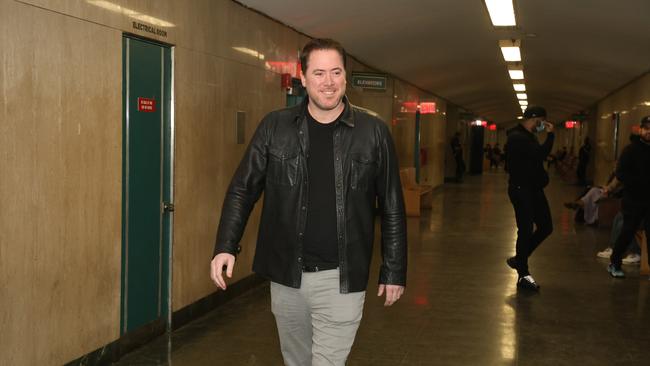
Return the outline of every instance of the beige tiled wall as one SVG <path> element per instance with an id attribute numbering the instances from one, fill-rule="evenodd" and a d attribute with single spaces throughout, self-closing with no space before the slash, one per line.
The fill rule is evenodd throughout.
<path id="1" fill-rule="evenodd" d="M 642 117 L 650 114 L 650 73 L 647 73 L 602 101 L 597 105 L 596 126 L 594 180 L 594 184 L 604 184 L 615 167 L 615 159 L 629 142 L 629 136 L 634 125 L 638 125 Z M 617 152 L 614 151 L 614 125 L 612 121 L 612 115 L 615 111 L 621 113 L 618 137 L 619 142 Z"/>
<path id="2" fill-rule="evenodd" d="M 235 112 L 246 112 L 246 144 L 263 115 L 285 105 L 285 93 L 280 87 L 280 75 L 271 63 L 296 63 L 299 49 L 308 38 L 284 26 L 228 0 L 165 1 L 113 1 L 0 0 L 0 103 L 0 195 L 3 203 L 0 218 L 0 324 L 3 329 L 0 344 L 0 365 L 62 364 L 118 339 L 120 318 L 122 139 L 122 33 L 127 32 L 174 45 L 175 121 L 175 203 L 173 247 L 173 310 L 181 309 L 216 290 L 207 275 L 224 192 L 246 146 L 235 143 Z M 413 118 L 399 121 L 393 109 L 399 99 L 437 101 L 440 113 L 423 119 L 423 147 L 429 148 L 429 164 L 422 169 L 426 183 L 436 185 L 442 182 L 445 137 L 444 102 L 389 77 L 388 90 L 379 93 L 349 88 L 351 102 L 376 111 L 391 127 L 398 126 L 395 139 L 403 166 L 412 165 Z M 251 214 L 232 282 L 250 274 L 260 207 Z M 166 22 L 166 36 L 155 36 L 132 27 L 134 16 L 152 16 L 141 23 Z M 348 71 L 372 71 L 351 58 Z"/>
<path id="3" fill-rule="evenodd" d="M 392 131 L 401 168 L 414 166 L 415 122 L 415 112 L 403 112 L 403 102 L 435 102 L 437 110 L 436 114 L 422 114 L 420 121 L 420 146 L 427 150 L 427 164 L 422 166 L 420 172 L 421 176 L 420 183 L 429 185 L 438 186 L 444 182 L 445 151 L 446 141 L 446 102 L 436 96 L 429 94 L 397 79 L 394 83 L 393 113 L 392 122 L 393 126 Z"/>
<path id="4" fill-rule="evenodd" d="M 112 341 L 118 336 L 119 318 L 121 221 L 121 32 L 11 1 L 0 1 L 0 81 L 3 91 L 0 95 L 0 196 L 3 206 L 0 215 L 0 324 L 2 331 L 0 346 L 0 365 L 44 365 L 61 364 Z"/>

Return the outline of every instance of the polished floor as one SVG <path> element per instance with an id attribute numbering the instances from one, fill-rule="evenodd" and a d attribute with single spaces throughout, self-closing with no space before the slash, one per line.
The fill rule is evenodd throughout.
<path id="1" fill-rule="evenodd" d="M 384 308 L 380 299 L 376 297 L 377 257 L 374 266 L 361 325 L 347 365 L 554 365 L 650 365 L 650 280 L 639 275 L 638 266 L 624 266 L 629 278 L 611 279 L 606 271 L 607 261 L 596 258 L 595 253 L 608 245 L 608 230 L 574 224 L 571 213 L 561 203 L 574 197 L 581 189 L 565 184 L 556 176 L 546 191 L 552 208 L 555 231 L 530 259 L 531 272 L 542 287 L 538 294 L 518 292 L 515 285 L 516 275 L 503 261 L 513 253 L 516 234 L 514 215 L 506 194 L 506 175 L 500 172 L 489 172 L 481 176 L 470 176 L 461 184 L 448 184 L 436 191 L 433 208 L 422 217 L 409 219 L 409 276 L 406 294 L 394 307 Z M 118 365 L 283 365 L 270 304 L 268 285 L 262 285 L 188 325 L 122 358 Z"/>

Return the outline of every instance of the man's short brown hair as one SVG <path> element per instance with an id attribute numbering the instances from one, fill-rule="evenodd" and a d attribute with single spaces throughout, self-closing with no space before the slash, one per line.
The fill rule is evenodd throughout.
<path id="1" fill-rule="evenodd" d="M 306 74 L 308 59 L 312 51 L 319 50 L 333 50 L 337 51 L 340 55 L 342 59 L 344 67 L 346 67 L 346 52 L 342 45 L 338 42 L 332 39 L 324 38 L 316 38 L 308 42 L 303 48 L 300 54 L 301 69 L 303 74 Z"/>

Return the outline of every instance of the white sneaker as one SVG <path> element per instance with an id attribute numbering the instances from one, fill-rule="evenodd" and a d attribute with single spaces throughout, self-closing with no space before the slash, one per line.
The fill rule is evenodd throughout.
<path id="1" fill-rule="evenodd" d="M 641 260 L 641 256 L 638 254 L 629 254 L 621 261 L 625 264 L 636 264 L 640 263 Z"/>
<path id="2" fill-rule="evenodd" d="M 597 253 L 597 257 L 604 258 L 610 258 L 613 250 L 611 249 L 613 248 L 609 247 L 604 250 L 600 252 Z"/>

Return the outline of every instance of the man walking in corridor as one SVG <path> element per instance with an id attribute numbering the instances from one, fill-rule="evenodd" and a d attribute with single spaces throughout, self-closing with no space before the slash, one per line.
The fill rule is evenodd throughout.
<path id="1" fill-rule="evenodd" d="M 517 228 L 516 255 L 506 260 L 507 264 L 518 272 L 517 287 L 525 289 L 538 291 L 540 287 L 529 272 L 528 260 L 533 252 L 552 232 L 552 221 L 549 206 L 543 190 L 549 182 L 548 174 L 544 168 L 544 162 L 552 149 L 554 138 L 554 126 L 546 120 L 546 112 L 544 108 L 537 106 L 530 106 L 525 110 L 523 122 L 508 131 L 507 144 L 507 162 L 509 177 L 508 195 L 515 211 Z M 549 133 L 543 145 L 539 144 L 536 134 L 545 130 Z"/>
<path id="2" fill-rule="evenodd" d="M 608 271 L 612 277 L 621 278 L 625 276 L 621 268 L 623 255 L 628 245 L 634 237 L 637 230 L 642 226 L 645 230 L 647 246 L 650 239 L 650 116 L 645 116 L 641 120 L 638 138 L 634 138 L 632 142 L 622 152 L 615 171 L 615 178 L 603 189 L 603 195 L 606 196 L 620 185 L 623 184 L 623 198 L 621 203 L 623 218 L 623 227 L 615 243 L 608 267 Z"/>
<path id="3" fill-rule="evenodd" d="M 346 84 L 346 54 L 340 43 L 327 39 L 313 39 L 301 51 L 302 83 L 309 95 L 301 105 L 269 113 L 260 123 L 230 184 L 224 201 L 211 268 L 211 278 L 220 289 L 226 289 L 223 267 L 230 278 L 244 228 L 253 206 L 264 191 L 264 202 L 253 266 L 255 272 L 271 281 L 271 303 L 278 330 L 285 365 L 344 365 L 360 323 L 369 273 L 374 237 L 375 204 L 378 203 L 381 220 L 382 262 L 379 273 L 378 297 L 385 294 L 385 307 L 394 304 L 403 293 L 406 280 L 407 253 L 405 211 L 395 149 L 387 126 L 373 113 L 352 105 L 345 96 Z"/>

